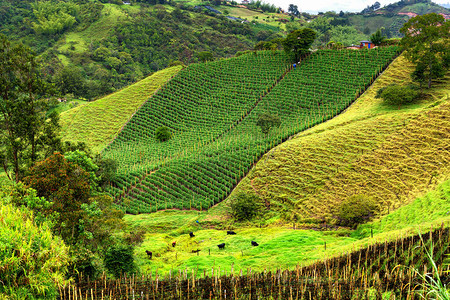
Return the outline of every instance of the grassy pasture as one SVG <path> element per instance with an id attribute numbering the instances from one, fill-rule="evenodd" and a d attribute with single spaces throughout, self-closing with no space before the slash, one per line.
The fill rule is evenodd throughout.
<path id="1" fill-rule="evenodd" d="M 78 286 L 80 295 L 90 293 L 91 297 L 97 299 L 104 295 L 112 294 L 121 298 L 125 298 L 140 294 L 142 298 L 167 299 L 292 299 L 342 299 L 413 299 L 427 293 L 430 289 L 422 290 L 423 278 L 417 274 L 423 274 L 432 269 L 431 262 L 425 258 L 425 249 L 433 248 L 433 261 L 439 267 L 436 271 L 442 278 L 450 269 L 444 260 L 449 253 L 450 237 L 448 228 L 440 227 L 426 232 L 421 236 L 417 234 L 388 241 L 378 242 L 362 249 L 355 249 L 335 257 L 328 258 L 306 266 L 297 265 L 295 268 L 287 269 L 280 268 L 272 269 L 265 268 L 261 271 L 250 268 L 245 270 L 225 269 L 215 265 L 202 273 L 197 269 L 174 269 L 166 272 L 159 270 L 144 273 L 137 276 L 128 276 L 109 280 L 104 276 L 92 282 L 79 282 Z M 72 286 L 64 289 L 70 291 Z"/>
<path id="2" fill-rule="evenodd" d="M 111 141 L 134 112 L 156 91 L 180 70 L 182 66 L 176 66 L 159 71 L 144 79 L 130 86 L 96 101 L 88 103 L 84 105 L 76 107 L 61 114 L 61 124 L 62 130 L 61 134 L 65 140 L 74 141 L 84 141 L 93 151 L 100 151 Z"/>
<path id="3" fill-rule="evenodd" d="M 159 209 L 176 208 L 183 209 L 205 209 L 224 199 L 261 155 L 294 134 L 333 117 L 342 111 L 373 81 L 377 74 L 396 55 L 396 48 L 381 48 L 373 51 L 318 51 L 293 70 L 283 73 L 286 67 L 279 60 L 281 54 L 275 55 L 270 52 L 245 55 L 235 59 L 188 67 L 143 106 L 103 155 L 119 160 L 121 167 L 121 176 L 109 191 L 121 199 L 128 212 L 150 212 Z M 268 136 L 263 135 L 255 124 L 258 115 L 265 112 L 278 114 L 283 121 L 280 128 L 272 130 Z M 171 127 L 175 137 L 167 143 L 158 143 L 152 139 L 152 133 L 160 125 Z M 240 63 L 245 70 L 232 74 L 229 65 Z"/>
<path id="4" fill-rule="evenodd" d="M 141 270 L 153 273 L 157 271 L 165 275 L 170 270 L 198 270 L 198 274 L 208 273 L 212 268 L 228 272 L 250 269 L 255 271 L 272 270 L 279 268 L 293 268 L 298 265 L 307 265 L 325 258 L 337 257 L 344 253 L 366 248 L 370 245 L 399 239 L 399 238 L 426 232 L 450 221 L 450 201 L 450 181 L 447 180 L 425 195 L 416 199 L 411 203 L 381 218 L 360 226 L 353 233 L 346 230 L 331 231 L 295 230 L 291 227 L 276 224 L 258 229 L 256 221 L 248 227 L 237 224 L 229 224 L 222 228 L 219 223 L 216 228 L 210 228 L 209 213 L 205 212 L 171 210 L 161 211 L 152 214 L 126 215 L 125 219 L 134 231 L 137 226 L 148 231 L 144 242 L 135 249 L 136 260 Z M 145 250 L 151 250 L 154 256 L 151 261 L 146 257 Z M 236 231 L 238 235 L 226 235 L 227 228 Z M 225 250 L 219 250 L 217 245 L 222 242 L 226 243 Z M 249 245 L 252 239 L 260 244 L 257 248 Z M 190 239 L 188 232 L 195 232 L 195 237 Z M 198 255 L 191 250 L 201 249 Z M 175 247 L 170 246 L 173 241 L 178 242 Z M 371 238 L 371 228 L 373 233 Z"/>
<path id="5" fill-rule="evenodd" d="M 235 229 L 238 235 L 227 235 L 225 229 L 220 230 L 203 227 L 201 220 L 206 213 L 172 211 L 168 210 L 148 215 L 126 215 L 126 221 L 133 226 L 140 226 L 148 231 L 145 241 L 135 249 L 137 264 L 142 271 L 149 272 L 158 270 L 165 274 L 170 270 L 187 269 L 198 269 L 200 273 L 213 267 L 229 271 L 251 268 L 257 270 L 283 268 L 289 268 L 299 264 L 321 259 L 325 256 L 324 242 L 327 241 L 327 247 L 336 247 L 354 242 L 354 238 L 327 235 L 322 232 L 309 230 L 294 230 L 282 227 L 252 228 L 245 228 Z M 154 257 L 150 262 L 146 257 L 145 250 L 152 250 Z M 226 244 L 225 249 L 221 250 L 216 246 L 222 242 Z M 251 240 L 257 241 L 260 245 L 256 247 L 251 246 Z M 188 234 L 192 230 L 196 236 L 191 239 Z M 170 246 L 173 241 L 178 242 L 175 247 Z M 191 252 L 198 249 L 202 250 L 197 254 Z M 195 223 L 199 218 L 200 224 Z"/>

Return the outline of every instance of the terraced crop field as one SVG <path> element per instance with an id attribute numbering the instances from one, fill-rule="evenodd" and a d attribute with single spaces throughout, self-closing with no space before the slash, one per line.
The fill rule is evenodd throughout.
<path id="1" fill-rule="evenodd" d="M 100 151 L 111 142 L 133 113 L 159 88 L 178 72 L 183 68 L 180 66 L 175 66 L 155 73 L 148 77 L 122 90 L 98 100 L 72 109 L 61 114 L 61 118 L 60 122 L 62 129 L 61 135 L 64 140 L 73 141 L 83 141 L 94 151 Z"/>
<path id="2" fill-rule="evenodd" d="M 205 209 L 224 199 L 258 159 L 267 151 L 296 133 L 333 117 L 345 109 L 365 90 L 398 53 L 398 49 L 394 47 L 373 50 L 353 51 L 317 51 L 293 70 L 283 53 L 267 51 L 244 55 L 233 59 L 189 66 L 179 74 L 144 104 L 110 146 L 103 152 L 104 156 L 116 159 L 120 164 L 119 179 L 108 189 L 130 213 L 149 212 L 168 208 L 191 209 Z M 283 124 L 266 135 L 262 134 L 256 125 L 257 115 L 266 112 L 279 115 Z M 152 135 L 159 126 L 168 126 L 175 136 L 169 141 L 164 143 L 156 142 Z"/>
<path id="3" fill-rule="evenodd" d="M 257 194 L 264 202 L 269 202 L 272 210 L 280 212 L 283 219 L 299 222 L 308 222 L 314 219 L 328 222 L 334 218 L 341 202 L 354 194 L 373 198 L 379 205 L 382 216 L 410 202 L 418 196 L 450 177 L 450 104 L 449 100 L 450 76 L 436 83 L 418 103 L 402 107 L 389 107 L 374 97 L 377 89 L 392 83 L 406 84 L 412 68 L 401 56 L 383 75 L 345 114 L 300 134 L 296 137 L 274 149 L 260 160 L 236 189 L 236 193 L 242 192 Z"/>

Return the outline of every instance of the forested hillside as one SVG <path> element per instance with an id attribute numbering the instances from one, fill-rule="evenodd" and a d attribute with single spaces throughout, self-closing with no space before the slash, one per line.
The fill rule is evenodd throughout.
<path id="1" fill-rule="evenodd" d="M 162 1 L 156 5 L 137 3 L 131 5 L 104 3 L 100 1 L 85 1 L 79 0 L 59 1 L 49 0 L 36 2 L 1 0 L 0 5 L 0 31 L 12 40 L 21 41 L 32 48 L 40 56 L 47 79 L 56 84 L 62 95 L 92 99 L 119 89 L 169 65 L 172 61 L 181 61 L 186 64 L 200 61 L 232 56 L 237 52 L 253 48 L 259 29 L 250 24 L 245 24 L 200 10 L 195 10 L 193 6 L 182 6 L 173 1 Z M 277 33 L 273 32 L 269 36 L 275 37 Z"/>
<path id="2" fill-rule="evenodd" d="M 389 37 L 400 37 L 399 28 L 408 20 L 408 16 L 400 13 L 411 12 L 421 14 L 431 12 L 450 13 L 446 9 L 425 0 L 397 2 L 380 9 L 368 8 L 360 13 L 330 12 L 322 13 L 316 16 L 297 12 L 286 14 L 275 13 L 276 8 L 257 1 L 246 8 L 238 7 L 236 1 L 226 5 L 221 1 L 208 2 L 156 1 L 131 1 L 131 5 L 125 5 L 122 1 L 78 0 L 58 1 L 54 0 L 36 1 L 26 0 L 22 1 L 0 0 L 0 31 L 14 41 L 21 41 L 32 48 L 40 56 L 47 81 L 54 83 L 65 98 L 85 98 L 91 100 L 122 88 L 172 64 L 177 60 L 186 64 L 232 56 L 241 51 L 252 49 L 258 41 L 273 41 L 298 28 L 307 27 L 317 31 L 318 37 L 314 46 L 321 47 L 330 42 L 340 43 L 347 47 L 367 39 L 378 29 L 384 27 L 383 34 Z"/>

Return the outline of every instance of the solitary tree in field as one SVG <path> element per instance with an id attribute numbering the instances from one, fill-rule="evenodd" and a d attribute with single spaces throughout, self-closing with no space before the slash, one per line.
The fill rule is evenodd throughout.
<path id="1" fill-rule="evenodd" d="M 395 105 L 399 107 L 404 104 L 408 104 L 412 102 L 419 97 L 419 92 L 410 86 L 402 86 L 393 84 L 381 89 L 377 93 L 376 98 L 382 98 L 386 104 L 393 106 Z"/>
<path id="2" fill-rule="evenodd" d="M 298 16 L 299 15 L 298 6 L 293 4 L 289 4 L 288 12 L 293 15 L 296 16 Z"/>
<path id="3" fill-rule="evenodd" d="M 167 141 L 172 137 L 172 133 L 171 133 L 169 128 L 165 126 L 160 126 L 162 127 L 158 127 L 155 132 L 155 137 L 158 141 L 163 142 Z"/>
<path id="4" fill-rule="evenodd" d="M 428 83 L 428 88 L 431 87 L 432 80 L 443 77 L 450 64 L 450 21 L 445 21 L 444 17 L 435 13 L 431 13 L 422 16 L 418 16 L 411 19 L 399 30 L 405 35 L 402 39 L 401 43 L 406 51 L 406 55 L 409 60 L 416 64 L 416 68 L 412 76 L 415 81 Z"/>
<path id="5" fill-rule="evenodd" d="M 258 118 L 256 125 L 260 127 L 262 131 L 263 134 L 267 135 L 270 131 L 271 128 L 275 127 L 279 127 L 281 123 L 281 120 L 279 116 L 270 114 L 271 113 L 265 113 L 261 115 Z"/>
<path id="6" fill-rule="evenodd" d="M 198 52 L 197 54 L 198 58 L 201 62 L 212 61 L 214 58 L 212 53 L 208 51 L 201 51 L 203 52 Z"/>
<path id="7" fill-rule="evenodd" d="M 296 30 L 288 34 L 286 38 L 283 43 L 284 51 L 295 59 L 295 61 L 299 61 L 303 57 L 309 53 L 309 49 L 316 37 L 316 32 L 309 28 L 304 28 L 302 29 Z"/>

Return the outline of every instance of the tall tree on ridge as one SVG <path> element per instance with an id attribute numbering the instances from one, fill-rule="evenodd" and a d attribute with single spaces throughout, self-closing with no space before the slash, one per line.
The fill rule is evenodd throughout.
<path id="1" fill-rule="evenodd" d="M 444 17 L 435 13 L 425 15 L 412 18 L 400 29 L 400 32 L 405 35 L 401 40 L 401 44 L 406 51 L 406 57 L 412 62 L 416 64 L 416 69 L 412 75 L 413 79 L 420 82 L 427 82 L 430 89 L 432 80 L 443 77 L 450 65 L 450 22 L 445 20 Z"/>
<path id="2" fill-rule="evenodd" d="M 284 51 L 295 59 L 296 62 L 309 53 L 309 49 L 311 45 L 314 41 L 316 37 L 316 32 L 309 28 L 304 28 L 302 29 L 296 30 L 288 34 L 286 38 L 283 42 Z"/>

